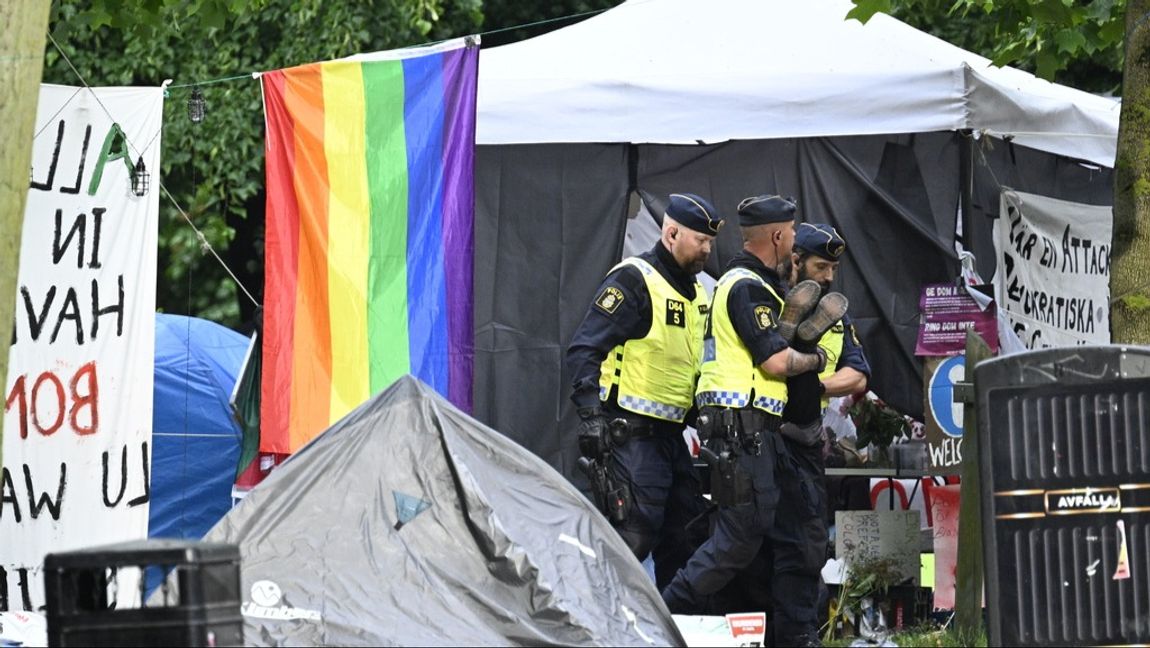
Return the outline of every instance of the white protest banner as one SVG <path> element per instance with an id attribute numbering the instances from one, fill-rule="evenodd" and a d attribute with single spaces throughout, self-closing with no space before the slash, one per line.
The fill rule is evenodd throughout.
<path id="1" fill-rule="evenodd" d="M 0 485 L 0 610 L 37 609 L 44 604 L 42 564 L 45 554 L 146 537 L 149 512 L 159 167 L 163 88 L 81 88 L 41 85 L 29 189 L 23 227 L 13 335 L 5 393 L 2 481 Z"/>
<path id="2" fill-rule="evenodd" d="M 1004 189 L 1000 201 L 1000 215 L 995 231 L 998 268 L 994 282 L 997 303 L 1023 344 L 1032 349 L 1089 344 L 1106 344 L 1110 343 L 1109 322 L 1109 271 L 1113 208 L 1075 203 Z"/>

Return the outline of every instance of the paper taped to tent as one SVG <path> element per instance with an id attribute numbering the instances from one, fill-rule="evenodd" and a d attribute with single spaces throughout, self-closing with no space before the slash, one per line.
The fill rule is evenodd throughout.
<path id="1" fill-rule="evenodd" d="M 467 416 L 414 377 L 406 376 L 347 415 L 288 459 L 209 532 L 204 541 L 234 543 L 240 547 L 245 642 L 251 645 L 682 645 L 684 641 L 649 577 L 608 523 L 568 481 L 527 450 Z"/>
<path id="2" fill-rule="evenodd" d="M 563 360 L 565 349 L 605 273 L 622 258 L 625 237 L 654 244 L 649 222 L 645 240 L 637 236 L 639 219 L 660 221 L 670 192 L 693 192 L 705 196 L 733 223 L 736 205 L 750 194 L 781 193 L 798 197 L 799 222 L 830 222 L 849 244 L 835 282 L 850 301 L 850 312 L 873 369 L 869 387 L 899 411 L 923 419 L 923 364 L 915 355 L 921 286 L 955 281 L 961 270 L 956 243 L 975 255 L 980 276 L 994 277 L 996 253 L 992 237 L 1003 187 L 1087 205 L 1110 205 L 1120 102 L 1047 82 L 955 47 L 883 14 L 863 25 L 845 17 L 853 6 L 849 0 L 763 1 L 759 0 L 631 0 L 595 17 L 532 39 L 483 51 L 478 83 L 475 248 L 475 415 L 575 478 L 575 414 Z M 738 226 L 722 229 L 705 271 L 715 278 L 742 246 Z"/>

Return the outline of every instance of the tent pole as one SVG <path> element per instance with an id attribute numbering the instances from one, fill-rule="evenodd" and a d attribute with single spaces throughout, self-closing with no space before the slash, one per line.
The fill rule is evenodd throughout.
<path id="1" fill-rule="evenodd" d="M 974 175 L 973 171 L 974 155 L 973 149 L 975 142 L 971 129 L 961 129 L 957 131 L 959 138 L 959 208 L 961 220 L 961 235 L 960 239 L 964 250 L 970 251 L 973 238 L 973 216 L 972 212 Z"/>

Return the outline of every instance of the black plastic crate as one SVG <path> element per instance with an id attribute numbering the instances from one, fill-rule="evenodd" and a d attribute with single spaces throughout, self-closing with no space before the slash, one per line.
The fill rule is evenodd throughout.
<path id="1" fill-rule="evenodd" d="M 146 540 L 47 555 L 44 563 L 49 646 L 237 646 L 243 644 L 238 546 L 177 540 Z M 155 591 L 146 591 L 150 582 Z"/>

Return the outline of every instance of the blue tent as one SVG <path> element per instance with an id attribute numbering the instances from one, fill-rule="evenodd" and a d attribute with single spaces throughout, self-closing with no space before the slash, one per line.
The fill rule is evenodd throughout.
<path id="1" fill-rule="evenodd" d="M 200 539 L 231 507 L 231 491 L 240 450 L 241 430 L 231 414 L 229 399 L 249 345 L 249 339 L 219 324 L 201 319 L 176 315 L 156 314 L 156 333 L 151 490 L 149 537 Z"/>

